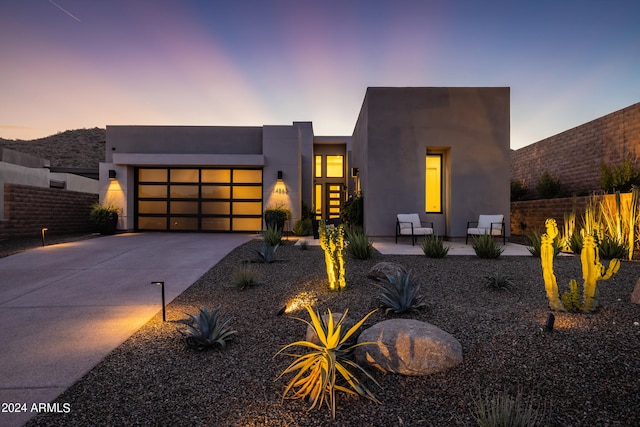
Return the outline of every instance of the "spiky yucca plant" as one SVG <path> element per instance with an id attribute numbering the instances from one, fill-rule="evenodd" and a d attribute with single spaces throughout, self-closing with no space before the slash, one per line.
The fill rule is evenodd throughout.
<path id="1" fill-rule="evenodd" d="M 386 274 L 386 283 L 378 285 L 381 291 L 377 298 L 380 303 L 385 307 L 385 313 L 388 314 L 391 310 L 395 313 L 403 313 L 415 310 L 425 306 L 424 297 L 419 295 L 420 286 L 412 277 L 412 269 L 402 275 Z"/>
<path id="2" fill-rule="evenodd" d="M 539 408 L 534 406 L 533 403 L 525 401 L 520 392 L 515 398 L 501 393 L 489 398 L 488 394 L 483 398 L 475 398 L 475 411 L 473 415 L 474 419 L 480 427 L 527 427 L 544 426 L 548 425 L 549 419 L 549 414 L 546 407 Z"/>
<path id="3" fill-rule="evenodd" d="M 289 348 L 296 346 L 312 350 L 303 354 L 285 354 L 296 359 L 277 377 L 296 372 L 294 377 L 290 380 L 283 393 L 283 400 L 291 393 L 290 399 L 299 399 L 310 398 L 312 403 L 309 409 L 318 408 L 325 402 L 331 411 L 332 419 L 335 419 L 335 395 L 337 390 L 351 395 L 362 396 L 375 402 L 380 403 L 370 391 L 358 377 L 355 372 L 363 374 L 379 386 L 372 376 L 350 358 L 355 348 L 359 346 L 372 344 L 364 342 L 353 345 L 347 342 L 350 338 L 376 310 L 372 311 L 345 332 L 343 325 L 348 309 L 336 323 L 330 309 L 327 310 L 329 320 L 325 323 L 319 313 L 314 311 L 310 306 L 305 306 L 311 318 L 311 323 L 303 319 L 298 319 L 312 327 L 318 337 L 319 345 L 309 341 L 297 341 L 284 346 L 277 352 L 276 356 Z M 344 381 L 344 385 L 339 385 L 340 378 Z"/>
<path id="4" fill-rule="evenodd" d="M 477 237 L 474 236 L 472 246 L 476 254 L 480 258 L 491 259 L 495 259 L 499 257 L 503 251 L 503 248 L 498 245 L 494 240 L 493 237 L 487 234 L 484 234 Z"/>
<path id="5" fill-rule="evenodd" d="M 247 265 L 243 263 L 243 265 L 239 267 L 234 270 L 231 276 L 232 282 L 232 286 L 236 288 L 243 289 L 249 288 L 260 284 L 259 277 L 258 273 Z"/>
<path id="6" fill-rule="evenodd" d="M 192 349 L 199 350 L 203 350 L 214 347 L 225 347 L 227 342 L 231 340 L 233 335 L 238 332 L 228 326 L 231 319 L 223 321 L 219 318 L 220 304 L 210 312 L 204 307 L 200 309 L 200 314 L 197 315 L 187 314 L 190 318 L 185 324 L 184 329 L 178 329 L 182 336 L 186 347 Z"/>
<path id="7" fill-rule="evenodd" d="M 249 251 L 255 255 L 253 262 L 271 263 L 277 261 L 276 256 L 275 258 L 275 253 L 279 246 L 278 244 L 274 245 L 275 246 L 269 245 L 263 241 L 261 245 L 260 251 L 254 248 L 249 248 Z"/>
<path id="8" fill-rule="evenodd" d="M 346 232 L 348 242 L 348 246 L 346 248 L 347 252 L 357 259 L 369 259 L 373 254 L 373 245 L 368 236 L 360 227 L 349 227 Z"/>
<path id="9" fill-rule="evenodd" d="M 516 289 L 516 285 L 511 276 L 505 274 L 501 268 L 497 268 L 492 274 L 488 274 L 484 276 L 484 283 L 486 287 L 492 290 L 501 291 L 510 291 Z"/>
<path id="10" fill-rule="evenodd" d="M 445 257 L 448 253 L 449 248 L 444 246 L 441 238 L 437 236 L 433 235 L 426 235 L 422 243 L 422 249 L 425 255 L 430 258 L 440 258 Z"/>
<path id="11" fill-rule="evenodd" d="M 270 225 L 263 233 L 263 240 L 267 245 L 272 246 L 279 246 L 282 242 L 282 230 L 275 226 Z"/>

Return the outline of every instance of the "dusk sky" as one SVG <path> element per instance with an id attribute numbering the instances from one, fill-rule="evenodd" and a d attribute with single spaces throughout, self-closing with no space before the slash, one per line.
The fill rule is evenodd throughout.
<path id="1" fill-rule="evenodd" d="M 147 125 L 287 125 L 295 121 L 312 121 L 315 135 L 351 135 L 367 86 L 509 86 L 511 90 L 511 147 L 517 149 L 640 101 L 640 2 L 628 0 L 449 1 L 441 0 L 408 1 L 204 0 L 0 0 L 0 137 L 11 139 L 35 139 L 71 129 L 130 124 Z"/>

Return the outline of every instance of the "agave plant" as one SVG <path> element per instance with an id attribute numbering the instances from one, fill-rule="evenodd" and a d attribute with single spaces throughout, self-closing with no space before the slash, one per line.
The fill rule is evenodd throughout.
<path id="1" fill-rule="evenodd" d="M 305 307 L 311 317 L 311 323 L 303 319 L 298 319 L 311 326 L 317 335 L 319 344 L 308 341 L 296 341 L 285 346 L 278 351 L 276 356 L 289 348 L 296 346 L 312 350 L 303 354 L 286 354 L 296 359 L 277 377 L 296 372 L 286 387 L 283 394 L 283 400 L 291 393 L 290 399 L 302 399 L 309 398 L 312 403 L 309 409 L 318 408 L 325 402 L 329 408 L 333 419 L 335 419 L 335 395 L 337 390 L 355 396 L 362 396 L 375 402 L 380 403 L 355 373 L 361 373 L 379 386 L 373 377 L 354 361 L 349 358 L 356 347 L 371 344 L 367 342 L 351 344 L 348 340 L 376 310 L 369 313 L 345 332 L 343 326 L 348 310 L 335 323 L 331 310 L 328 309 L 328 322 L 324 321 L 320 314 L 307 305 Z"/>
<path id="2" fill-rule="evenodd" d="M 391 310 L 395 313 L 402 313 L 412 311 L 423 307 L 427 304 L 423 303 L 424 297 L 419 295 L 420 285 L 412 278 L 412 269 L 404 274 L 386 274 L 386 283 L 379 285 L 381 292 L 376 299 L 386 308 L 384 313 L 388 314 Z"/>
<path id="3" fill-rule="evenodd" d="M 223 321 L 219 318 L 220 304 L 210 312 L 204 307 L 200 309 L 200 314 L 197 315 L 187 314 L 190 318 L 183 329 L 177 329 L 182 334 L 183 340 L 187 348 L 199 350 L 204 350 L 213 347 L 225 347 L 227 342 L 231 340 L 233 335 L 238 332 L 228 326 L 231 319 Z"/>
<path id="4" fill-rule="evenodd" d="M 278 261 L 275 256 L 275 253 L 279 246 L 279 244 L 273 245 L 269 245 L 263 241 L 260 250 L 253 248 L 248 249 L 256 256 L 253 262 L 271 263 L 277 261 Z"/>
<path id="5" fill-rule="evenodd" d="M 497 244 L 493 239 L 493 237 L 487 234 L 483 234 L 473 238 L 472 246 L 476 254 L 479 258 L 492 259 L 496 259 L 500 256 L 504 249 Z"/>
<path id="6" fill-rule="evenodd" d="M 422 243 L 422 249 L 425 255 L 430 258 L 441 258 L 445 257 L 448 253 L 449 247 L 444 246 L 442 239 L 438 236 L 432 235 L 427 235 Z"/>

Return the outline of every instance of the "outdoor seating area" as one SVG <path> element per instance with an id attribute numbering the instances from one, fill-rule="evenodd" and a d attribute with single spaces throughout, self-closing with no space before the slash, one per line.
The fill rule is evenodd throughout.
<path id="1" fill-rule="evenodd" d="M 411 237 L 412 245 L 415 245 L 418 236 L 433 235 L 433 222 L 421 222 L 418 213 L 412 213 L 410 214 L 398 214 L 396 220 L 396 233 L 395 238 L 397 244 L 399 236 L 406 236 Z"/>
<path id="2" fill-rule="evenodd" d="M 478 220 L 479 221 L 472 221 L 467 223 L 467 234 L 465 243 L 468 243 L 469 237 L 472 236 L 480 236 L 486 234 L 493 236 L 502 236 L 503 244 L 506 244 L 506 240 L 504 219 L 504 215 L 499 214 L 491 215 L 484 215 L 480 214 Z"/>

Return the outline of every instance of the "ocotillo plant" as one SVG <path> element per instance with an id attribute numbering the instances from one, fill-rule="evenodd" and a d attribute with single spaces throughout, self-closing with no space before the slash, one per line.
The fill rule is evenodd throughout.
<path id="1" fill-rule="evenodd" d="M 541 251 L 541 260 L 546 291 L 551 309 L 561 311 L 567 310 L 572 311 L 577 310 L 585 312 L 592 312 L 597 306 L 597 281 L 608 279 L 620 269 L 620 261 L 616 259 L 611 260 L 607 269 L 600 263 L 598 246 L 593 236 L 584 232 L 581 258 L 583 277 L 583 297 L 581 302 L 579 296 L 577 282 L 573 279 L 569 283 L 570 290 L 564 293 L 560 301 L 556 278 L 553 269 L 553 241 L 558 233 L 556 221 L 548 218 L 545 223 L 547 232 L 542 236 Z"/>
<path id="2" fill-rule="evenodd" d="M 346 286 L 345 274 L 344 255 L 345 246 L 344 241 L 344 230 L 342 225 L 337 227 L 333 225 L 327 226 L 324 221 L 320 221 L 319 228 L 319 237 L 321 248 L 324 250 L 326 267 L 330 289 L 335 291 L 344 289 Z"/>

